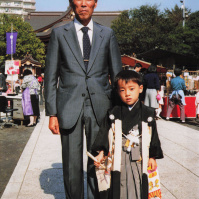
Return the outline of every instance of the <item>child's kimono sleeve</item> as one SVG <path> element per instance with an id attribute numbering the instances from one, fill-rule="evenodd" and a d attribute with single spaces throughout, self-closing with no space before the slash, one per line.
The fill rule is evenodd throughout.
<path id="1" fill-rule="evenodd" d="M 109 114 L 107 114 L 104 119 L 101 125 L 98 133 L 95 140 L 93 145 L 92 146 L 92 150 L 93 152 L 98 151 L 99 151 L 103 150 L 106 156 L 108 154 L 109 150 L 109 146 L 108 133 L 111 125 L 110 122 L 109 118 Z"/>
<path id="2" fill-rule="evenodd" d="M 157 130 L 156 122 L 155 119 L 152 123 L 152 134 L 150 146 L 149 151 L 149 158 L 152 158 L 159 159 L 163 158 L 163 153 L 161 148 L 161 144 L 159 138 Z"/>

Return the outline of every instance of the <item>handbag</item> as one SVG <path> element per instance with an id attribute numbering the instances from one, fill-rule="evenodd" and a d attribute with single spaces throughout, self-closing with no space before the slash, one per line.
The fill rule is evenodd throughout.
<path id="1" fill-rule="evenodd" d="M 161 99 L 161 95 L 159 94 L 157 94 L 156 98 L 159 102 Z"/>

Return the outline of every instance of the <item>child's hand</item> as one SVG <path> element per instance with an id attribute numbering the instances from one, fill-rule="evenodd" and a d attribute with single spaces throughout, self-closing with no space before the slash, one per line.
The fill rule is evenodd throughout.
<path id="1" fill-rule="evenodd" d="M 154 171 L 156 169 L 157 165 L 156 160 L 154 158 L 150 158 L 148 162 L 148 167 L 151 167 L 151 170 Z"/>
<path id="2" fill-rule="evenodd" d="M 100 167 L 100 165 L 104 159 L 104 151 L 100 151 L 100 152 L 95 158 L 97 159 L 97 163 L 95 160 L 94 164 L 96 167 Z"/>

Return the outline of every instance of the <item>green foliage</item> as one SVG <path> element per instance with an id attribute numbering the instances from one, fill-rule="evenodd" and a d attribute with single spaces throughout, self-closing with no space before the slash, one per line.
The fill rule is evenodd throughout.
<path id="1" fill-rule="evenodd" d="M 16 48 L 16 52 L 13 56 L 14 59 L 18 59 L 20 60 L 24 58 L 24 57 L 27 53 L 32 54 L 33 58 L 40 62 L 41 62 L 43 66 L 45 62 L 45 46 L 41 41 L 41 40 L 36 37 L 36 35 L 33 30 L 29 23 L 23 21 L 25 20 L 19 16 L 9 16 L 5 14 L 1 15 L 0 16 L 0 25 L 1 23 L 0 30 L 0 66 L 3 66 L 6 60 L 10 59 L 10 55 L 6 55 L 6 32 L 11 32 L 11 24 L 13 24 L 13 30 L 14 32 L 18 32 Z"/>
<path id="2" fill-rule="evenodd" d="M 148 50 L 151 49 L 159 47 L 163 41 L 162 34 L 162 30 L 164 31 L 165 27 L 163 26 L 165 19 L 162 13 L 158 9 L 156 5 L 155 6 L 151 6 L 145 5 L 146 6 L 142 6 L 138 9 L 135 9 L 128 11 L 123 12 L 119 18 L 113 22 L 112 28 L 116 33 L 117 38 L 121 49 L 121 53 L 124 54 L 131 54 L 134 52 L 137 54 Z M 125 43 L 124 40 L 124 34 L 125 36 Z M 124 17 L 125 14 L 125 19 Z"/>
<path id="3" fill-rule="evenodd" d="M 120 17 L 113 22 L 112 28 L 118 31 L 114 31 L 116 32 L 116 36 L 118 40 L 118 44 L 119 42 L 121 52 L 126 52 L 130 53 L 132 51 L 133 47 L 132 38 L 133 36 L 131 30 L 133 29 L 133 25 L 130 18 L 129 19 L 129 15 L 128 11 L 124 11 L 120 16 Z"/>
<path id="4" fill-rule="evenodd" d="M 188 19 L 187 22 L 187 27 L 188 27 L 192 29 L 197 29 L 198 31 L 199 27 L 199 11 L 195 12 L 190 14 Z"/>
<path id="5" fill-rule="evenodd" d="M 177 27 L 179 25 L 183 26 L 182 25 L 183 18 L 182 13 L 182 9 L 176 5 L 175 5 L 174 9 L 168 10 L 170 9 L 165 9 L 165 17 L 167 17 L 168 21 L 170 24 L 171 26 L 172 24 L 173 28 Z"/>
<path id="6" fill-rule="evenodd" d="M 186 20 L 186 27 L 183 28 L 182 25 L 183 18 L 182 17 L 182 10 L 176 5 L 172 10 L 166 9 L 162 12 L 159 10 L 157 5 L 151 6 L 145 5 L 138 8 L 125 11 L 113 22 L 112 27 L 115 32 L 120 48 L 121 54 L 125 54 L 130 55 L 134 53 L 138 54 L 157 48 L 170 51 L 177 53 L 199 57 L 199 12 L 193 13 L 191 14 L 189 9 L 186 9 L 190 16 L 188 20 Z"/>

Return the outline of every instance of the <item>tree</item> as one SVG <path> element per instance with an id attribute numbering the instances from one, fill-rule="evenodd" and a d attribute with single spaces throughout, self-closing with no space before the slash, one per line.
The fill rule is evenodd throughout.
<path id="1" fill-rule="evenodd" d="M 117 37 L 121 52 L 123 55 L 123 53 L 128 54 L 132 54 L 134 51 L 137 55 L 137 53 L 141 53 L 146 51 L 160 46 L 162 41 L 164 40 L 162 37 L 161 30 L 161 26 L 163 30 L 164 29 L 163 25 L 165 20 L 162 13 L 160 11 L 156 5 L 152 6 L 144 5 L 146 6 L 142 6 L 138 9 L 134 9 L 129 11 L 122 12 L 121 16 L 119 16 L 114 22 L 113 20 L 112 28 L 115 32 Z"/>
<path id="2" fill-rule="evenodd" d="M 198 31 L 199 23 L 199 11 L 195 12 L 190 14 L 186 24 L 186 26 L 192 29 L 197 29 Z"/>
<path id="3" fill-rule="evenodd" d="M 169 8 L 165 9 L 165 16 L 168 20 L 170 24 L 174 28 L 180 25 L 182 26 L 183 17 L 182 14 L 182 9 L 176 4 L 173 9 L 170 10 L 168 9 Z"/>
<path id="4" fill-rule="evenodd" d="M 189 9 L 186 9 L 191 17 L 186 21 L 186 25 L 183 29 L 182 24 L 183 19 L 182 16 L 182 11 L 177 5 L 171 10 L 167 9 L 163 12 L 161 12 L 156 5 L 152 6 L 145 5 L 135 9 L 125 11 L 113 22 L 112 27 L 116 34 L 122 55 L 123 54 L 131 55 L 133 52 L 137 54 L 152 50 L 157 48 L 170 51 L 176 53 L 195 56 L 195 57 L 199 57 L 199 28 L 199 12 L 191 14 Z"/>
<path id="5" fill-rule="evenodd" d="M 182 20 L 183 22 L 182 14 L 182 10 L 176 5 L 171 11 L 167 9 L 165 11 L 165 15 L 166 17 L 170 23 L 171 29 L 169 33 L 167 38 L 168 42 L 169 45 L 165 46 L 165 49 L 174 52 L 181 54 L 190 55 L 195 57 L 199 57 L 198 55 L 199 49 L 198 45 L 199 43 L 199 32 L 198 28 L 199 22 L 198 18 L 199 16 L 199 11 L 197 15 L 197 13 L 190 14 L 190 10 L 186 9 L 188 12 L 190 16 L 189 17 L 186 21 L 185 27 L 182 27 Z"/>
<path id="6" fill-rule="evenodd" d="M 198 29 L 199 25 L 199 11 L 195 12 L 190 14 L 188 19 L 186 23 L 186 26 L 188 30 L 192 30 L 193 33 L 194 34 L 187 38 L 190 40 L 193 40 L 190 42 L 190 46 L 191 44 L 193 54 L 199 59 L 199 27 Z"/>
<path id="7" fill-rule="evenodd" d="M 115 30 L 116 35 L 120 48 L 121 53 L 124 54 L 124 53 L 128 54 L 132 53 L 133 49 L 134 49 L 134 45 L 132 37 L 132 33 L 133 25 L 130 18 L 129 13 L 128 11 L 123 11 L 119 17 L 114 21 L 112 26 L 113 30 Z"/>
<path id="8" fill-rule="evenodd" d="M 0 25 L 1 23 L 0 30 L 0 66 L 4 66 L 6 60 L 10 59 L 10 55 L 6 55 L 6 32 L 11 32 L 11 22 L 13 25 L 13 31 L 19 32 L 18 33 L 16 48 L 16 52 L 13 56 L 14 59 L 19 59 L 19 60 L 23 59 L 26 54 L 28 53 L 32 54 L 33 57 L 44 65 L 45 61 L 45 46 L 41 41 L 39 38 L 37 38 L 32 27 L 31 27 L 29 23 L 23 21 L 23 18 L 19 16 L 9 16 L 5 14 L 1 15 L 0 16 Z"/>

